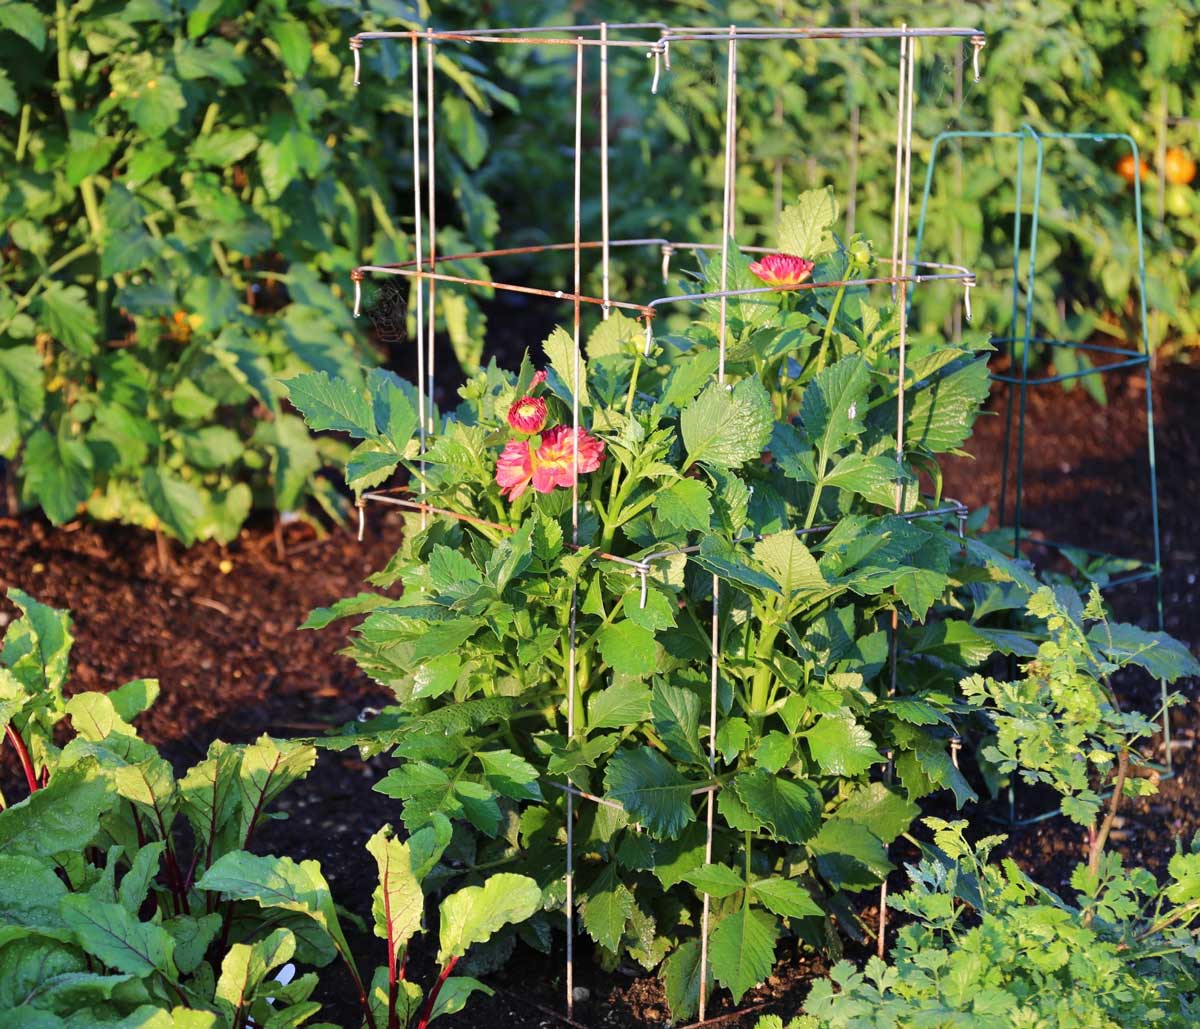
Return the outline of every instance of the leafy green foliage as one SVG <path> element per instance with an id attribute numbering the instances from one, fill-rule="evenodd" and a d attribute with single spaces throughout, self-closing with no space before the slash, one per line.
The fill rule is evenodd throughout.
<path id="1" fill-rule="evenodd" d="M 1145 868 L 1130 868 L 1106 848 L 1124 798 L 1154 792 L 1156 780 L 1128 776 L 1137 742 L 1154 728 L 1144 716 L 1122 712 L 1108 680 L 1130 664 L 1150 667 L 1172 678 L 1200 673 L 1200 664 L 1170 638 L 1109 622 L 1095 586 L 1086 604 L 1066 589 L 1018 589 L 1032 618 L 1046 623 L 1046 634 L 1013 683 L 973 675 L 962 682 L 963 693 L 987 718 L 996 736 L 981 753 L 998 771 L 1050 786 L 1060 797 L 1062 814 L 1088 827 L 1088 857 L 1070 877 L 1074 897 L 1066 900 L 1033 882 L 1011 859 L 991 863 L 988 856 L 1003 837 L 967 841 L 968 822 L 926 818 L 933 837 L 919 863 L 908 866 L 910 890 L 888 902 L 908 917 L 886 962 L 875 956 L 860 971 L 844 960 L 813 986 L 793 1029 L 860 1026 L 955 1025 L 1183 1026 L 1193 1023 L 1200 998 L 1200 969 L 1194 939 L 1200 916 L 1200 836 L 1186 850 L 1178 844 L 1163 883 Z M 846 805 L 895 803 L 878 784 Z"/>
<path id="2" fill-rule="evenodd" d="M 300 1026 L 316 1016 L 322 1005 L 309 999 L 317 983 L 316 974 L 272 978 L 271 973 L 292 962 L 321 966 L 339 955 L 358 988 L 366 1029 L 413 1024 L 464 1008 L 471 994 L 488 988 L 471 977 L 449 977 L 454 963 L 509 922 L 527 919 L 542 907 L 541 889 L 528 877 L 504 872 L 445 897 L 439 922 L 445 967 L 429 995 L 401 976 L 410 941 L 425 930 L 426 891 L 446 875 L 433 875 L 450 841 L 450 825 L 440 818 L 401 843 L 386 825 L 366 845 L 379 870 L 373 909 L 376 934 L 387 942 L 387 960 L 368 988 L 359 976 L 330 889 L 317 862 L 254 854 L 244 848 L 282 790 L 307 775 L 317 755 L 311 745 L 262 737 L 251 745 L 212 744 L 207 757 L 179 779 L 129 722 L 152 703 L 158 690 L 151 680 L 137 680 L 109 693 L 79 692 L 64 704 L 71 636 L 69 617 L 14 589 L 8 595 L 23 614 L 7 628 L 0 660 L 0 705 L 9 740 L 28 772 L 28 796 L 0 804 L 0 1021 L 7 1025 L 167 1025 L 233 1029 L 250 1024 Z M 489 767 L 519 786 L 525 771 L 508 756 Z M 74 734 L 60 749 L 54 729 L 67 720 Z"/>
<path id="3" fill-rule="evenodd" d="M 344 445 L 314 436 L 281 405 L 281 380 L 315 372 L 346 376 L 378 357 L 349 315 L 343 282 L 355 264 L 403 261 L 411 255 L 406 195 L 382 169 L 397 164 L 389 125 L 399 113 L 395 90 L 407 75 L 408 47 L 363 50 L 363 85 L 355 90 L 346 40 L 362 28 L 423 27 L 417 6 L 374 0 L 354 7 L 317 1 L 289 5 L 253 0 L 191 4 L 82 5 L 44 2 L 0 5 L 0 150 L 7 169 L 0 190 L 0 458 L 11 462 L 23 503 L 38 506 L 58 525 L 81 514 L 155 528 L 188 544 L 207 537 L 230 541 L 255 506 L 303 514 L 313 500 L 335 517 L 345 506 L 319 469 L 346 460 Z M 439 168 L 453 188 L 439 207 L 439 251 L 468 250 L 488 244 L 497 228 L 494 206 L 466 170 L 483 170 L 489 147 L 480 115 L 517 102 L 475 71 L 460 69 L 439 95 Z M 477 367 L 485 319 L 473 296 L 444 294 L 435 311 L 466 368 Z M 366 305 L 380 343 L 407 335 L 406 298 L 390 287 Z M 442 5 L 438 26 L 473 20 L 470 5 Z M 377 482 L 387 469 L 375 466 L 358 474 Z"/>
<path id="4" fill-rule="evenodd" d="M 1162 886 L 1145 869 L 1126 869 L 1117 855 L 1106 860 L 1101 876 L 1089 877 L 1082 865 L 1072 880 L 1080 899 L 1073 905 L 1036 884 L 1011 861 L 989 865 L 988 854 L 999 838 L 992 837 L 971 846 L 963 837 L 966 822 L 945 823 L 931 818 L 937 854 L 910 868 L 911 889 L 891 903 L 915 919 L 901 927 L 889 964 L 873 956 L 861 972 L 845 961 L 836 964 L 829 979 L 816 982 L 804 1005 L 805 1014 L 790 1023 L 795 1029 L 842 1028 L 864 1025 L 895 1027 L 914 1024 L 996 1026 L 1043 1025 L 1117 1027 L 1184 1026 L 1193 1022 L 1200 975 L 1194 944 L 1197 909 L 1179 901 L 1197 888 L 1198 852 L 1180 853 L 1172 862 L 1168 882 Z M 963 901 L 969 896 L 975 917 Z"/>
<path id="5" fill-rule="evenodd" d="M 705 892 L 715 899 L 711 975 L 739 997 L 769 973 L 780 937 L 826 940 L 860 894 L 889 874 L 886 845 L 910 826 L 919 796 L 944 787 L 971 796 L 949 757 L 954 682 L 995 649 L 962 621 L 921 625 L 964 577 L 1006 579 L 1004 559 L 979 544 L 966 554 L 947 526 L 891 515 L 898 493 L 907 511 L 920 511 L 915 472 L 962 442 L 987 387 L 976 356 L 987 343 L 941 344 L 949 353 L 907 386 L 905 446 L 897 455 L 899 343 L 895 310 L 847 292 L 837 302 L 813 293 L 760 293 L 730 313 L 725 385 L 713 382 L 719 311 L 703 304 L 695 323 L 644 355 L 645 336 L 616 315 L 593 328 L 578 362 L 583 429 L 605 450 L 577 479 L 581 507 L 575 547 L 568 480 L 538 484 L 536 455 L 519 496 L 509 498 L 515 459 L 530 452 L 506 420 L 512 404 L 532 392 L 547 408 L 537 447 L 570 423 L 576 364 L 570 335 L 558 329 L 543 343 L 544 385 L 527 358 L 515 374 L 491 366 L 465 383 L 459 405 L 428 433 L 424 460 L 412 440 L 411 388 L 374 373 L 366 379 L 307 374 L 289 382 L 291 400 L 314 428 L 340 431 L 424 487 L 428 503 L 464 517 L 409 519 L 401 548 L 375 584 L 405 586 L 400 599 L 364 594 L 313 614 L 308 626 L 364 615 L 348 651 L 397 701 L 375 720 L 326 739 L 327 745 L 390 753 L 397 763 L 375 789 L 402 804 L 397 813 L 411 833 L 449 821 L 466 865 L 521 862 L 551 907 L 562 903 L 564 786 L 602 798 L 575 806 L 579 920 L 609 968 L 625 958 L 662 971 L 676 1018 L 693 1013 L 699 989 L 695 932 Z M 835 232 L 836 205 L 826 193 L 801 196 L 780 233 L 845 266 L 871 252 L 856 240 L 854 258 Z M 896 699 L 883 701 L 888 648 L 878 617 L 894 608 L 901 616 Z M 488 946 L 505 947 L 523 918 L 542 926 L 540 908 L 526 904 L 502 918 Z M 715 711 L 710 711 L 713 579 L 721 613 Z M 871 782 L 890 750 L 903 772 L 896 791 Z M 576 603 L 575 696 L 568 699 L 572 597 Z M 621 562 L 649 556 L 645 589 Z M 715 803 L 712 862 L 704 854 L 709 800 Z M 396 398 L 388 418 L 377 402 L 385 383 Z M 730 267 L 759 285 L 735 248 Z"/>

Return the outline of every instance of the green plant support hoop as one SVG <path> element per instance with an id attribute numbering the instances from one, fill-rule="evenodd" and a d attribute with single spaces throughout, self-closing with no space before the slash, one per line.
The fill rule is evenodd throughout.
<path id="1" fill-rule="evenodd" d="M 1125 370 L 1140 369 L 1145 378 L 1151 561 L 1104 584 L 1103 590 L 1149 580 L 1155 582 L 1156 629 L 1164 629 L 1164 607 L 1148 316 L 1141 183 L 1136 175 L 1133 180 L 1140 329 L 1139 347 L 1137 351 L 1035 334 L 1034 304 L 1046 142 L 1128 145 L 1136 168 L 1140 159 L 1138 144 L 1129 134 L 1101 132 L 1045 133 L 1023 123 L 1018 131 L 946 131 L 933 138 L 919 215 L 914 257 L 920 261 L 930 198 L 940 149 L 944 142 L 959 140 L 1011 140 L 1016 144 L 1015 195 L 1012 237 L 1011 334 L 991 340 L 1009 359 L 1010 374 L 992 373 L 991 379 L 1010 386 L 1005 406 L 1005 427 L 998 514 L 1000 527 L 1011 530 L 1013 555 L 1021 556 L 1023 546 L 1062 551 L 1068 547 L 1099 558 L 1116 558 L 1121 556 L 1060 541 L 1032 537 L 1023 522 L 1024 478 L 1027 396 L 1031 386 L 1045 386 Z M 1030 368 L 1030 354 L 1035 346 L 1107 355 L 1117 359 L 1102 366 L 1091 365 L 1067 372 L 1040 375 Z M 1168 778 L 1173 776 L 1169 714 L 1166 707 L 1167 685 L 1161 681 L 1164 764 L 1156 767 Z M 1023 210 L 1027 173 L 1025 160 L 1027 144 L 1034 147 L 1031 211 Z M 1014 431 L 1014 392 L 1018 395 L 1015 429 L 1015 484 L 1009 523 L 1008 481 Z M 1009 787 L 1009 824 L 1030 824 L 1054 816 L 1055 811 L 1017 820 L 1013 788 Z M 1029 218 L 1028 243 L 1023 256 L 1023 220 Z M 1021 261 L 1026 260 L 1025 287 L 1022 299 Z"/>

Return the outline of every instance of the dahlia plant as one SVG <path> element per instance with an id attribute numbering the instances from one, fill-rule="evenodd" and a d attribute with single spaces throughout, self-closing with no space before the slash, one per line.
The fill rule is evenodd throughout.
<path id="1" fill-rule="evenodd" d="M 887 845 L 909 826 L 922 795 L 949 788 L 960 803 L 972 795 L 947 750 L 961 704 L 954 684 L 995 649 L 990 635 L 962 620 L 954 586 L 1024 576 L 1024 571 L 976 542 L 965 549 L 945 519 L 896 516 L 926 508 L 917 477 L 940 492 L 936 455 L 962 446 L 987 386 L 983 341 L 908 340 L 902 446 L 898 446 L 899 330 L 895 307 L 861 287 L 821 286 L 869 270 L 870 246 L 835 238 L 832 195 L 806 194 L 783 215 L 776 256 L 752 263 L 732 247 L 726 276 L 731 289 L 758 290 L 727 302 L 726 384 L 716 382 L 720 306 L 707 300 L 685 332 L 655 335 L 647 357 L 643 326 L 616 313 L 592 327 L 581 355 L 577 397 L 573 336 L 559 328 L 513 372 L 491 365 L 466 382 L 455 411 L 435 411 L 424 454 L 418 452 L 414 387 L 379 369 L 357 383 L 309 373 L 289 381 L 291 398 L 314 429 L 342 431 L 359 440 L 348 467 L 349 486 L 360 493 L 403 472 L 408 499 L 458 516 L 412 512 L 395 558 L 370 581 L 381 589 L 403 584 L 402 596 L 367 592 L 312 614 L 308 627 L 365 614 L 347 653 L 396 696 L 394 706 L 319 743 L 392 754 L 398 765 L 377 785 L 411 833 L 444 816 L 454 824 L 443 875 L 466 883 L 497 867 L 514 867 L 538 880 L 544 903 L 519 933 L 543 949 L 563 922 L 567 787 L 601 799 L 574 804 L 577 914 L 608 968 L 626 956 L 662 973 L 674 1015 L 693 1013 L 699 988 L 701 897 L 712 898 L 709 973 L 737 999 L 768 974 L 781 936 L 836 949 L 839 930 L 862 937 L 859 903 L 891 869 Z M 719 581 L 717 711 L 709 711 L 714 577 Z M 490 943 L 489 959 L 503 961 L 517 935 L 510 929 Z M 706 863 L 706 804 L 715 796 L 713 851 Z M 705 292 L 721 281 L 718 259 L 699 270 Z M 893 611 L 897 619 L 894 674 L 889 664 Z"/>

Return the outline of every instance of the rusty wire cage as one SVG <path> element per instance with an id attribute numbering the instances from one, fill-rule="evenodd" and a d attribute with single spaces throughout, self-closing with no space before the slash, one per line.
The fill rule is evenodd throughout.
<path id="1" fill-rule="evenodd" d="M 574 365 L 572 429 L 580 430 L 581 321 L 584 308 L 596 309 L 605 320 L 614 309 L 625 312 L 644 324 L 646 354 L 653 344 L 655 319 L 666 309 L 715 301 L 719 308 L 717 383 L 724 384 L 728 300 L 732 298 L 780 291 L 777 287 L 728 289 L 729 250 L 735 244 L 739 53 L 764 42 L 791 43 L 820 39 L 836 46 L 864 40 L 894 41 L 899 54 L 890 255 L 879 260 L 887 274 L 838 281 L 806 282 L 783 289 L 889 286 L 898 312 L 900 379 L 897 430 L 897 459 L 904 449 L 904 377 L 909 291 L 923 283 L 947 283 L 965 288 L 968 313 L 973 274 L 966 267 L 912 260 L 909 245 L 917 39 L 968 42 L 976 80 L 985 36 L 978 28 L 960 27 L 675 27 L 660 23 L 599 24 L 444 31 L 361 32 L 350 40 L 357 84 L 363 47 L 385 39 L 408 43 L 411 68 L 411 156 L 415 258 L 398 264 L 361 265 L 353 270 L 356 317 L 361 306 L 363 281 L 376 276 L 397 276 L 411 281 L 415 298 L 420 453 L 425 453 L 427 434 L 434 431 L 435 331 L 434 304 L 438 288 L 486 288 L 571 304 Z M 438 56 L 485 46 L 555 47 L 574 52 L 573 239 L 567 242 L 451 254 L 437 253 L 436 89 Z M 649 60 L 647 89 L 653 94 L 671 67 L 671 51 L 694 44 L 723 44 L 725 52 L 724 154 L 719 242 L 656 238 L 612 239 L 610 234 L 609 129 L 609 61 L 615 56 L 630 55 Z M 722 255 L 720 291 L 666 294 L 640 302 L 611 296 L 610 255 L 620 248 L 642 248 L 659 252 L 665 277 L 676 252 L 709 252 Z M 571 254 L 573 271 L 570 289 L 467 277 L 444 270 L 452 262 L 565 252 Z M 599 168 L 600 240 L 582 239 L 584 83 L 591 53 L 598 56 L 600 112 Z M 565 793 L 566 820 L 565 915 L 566 920 L 565 1011 L 570 1020 L 574 1009 L 575 866 L 574 811 L 576 801 L 620 807 L 614 800 L 592 794 L 568 782 L 546 783 Z M 937 518 L 956 524 L 961 538 L 969 512 L 957 501 L 912 500 L 897 481 L 894 513 L 906 519 Z M 720 628 L 719 579 L 712 577 L 712 598 L 708 757 L 711 770 L 716 764 Z M 416 499 L 402 495 L 408 488 L 366 491 L 359 502 L 360 531 L 365 503 L 392 504 L 417 513 L 424 528 L 430 517 L 481 521 L 426 504 L 422 483 Z M 663 560 L 697 548 L 671 548 L 635 559 L 600 553 L 592 559 L 622 564 L 641 580 L 643 604 L 648 579 Z M 572 597 L 570 617 L 570 661 L 566 706 L 568 736 L 576 735 L 575 689 L 577 596 Z M 710 897 L 702 894 L 699 1021 L 706 1021 Z M 695 791 L 706 796 L 706 863 L 712 859 L 715 796 L 719 783 Z M 601 295 L 587 295 L 582 292 L 584 257 L 600 260 Z M 577 475 L 571 498 L 572 546 L 579 547 L 580 501 Z M 881 890 L 879 943 L 882 950 L 886 910 L 886 882 Z M 796 530 L 800 534 L 828 532 L 830 524 Z M 895 682 L 896 647 L 891 648 L 892 686 Z M 893 642 L 898 616 L 892 611 Z M 957 758 L 957 739 L 950 751 Z"/>

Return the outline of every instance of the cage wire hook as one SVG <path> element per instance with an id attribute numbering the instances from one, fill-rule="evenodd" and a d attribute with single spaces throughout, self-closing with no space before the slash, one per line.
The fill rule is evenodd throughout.
<path id="1" fill-rule="evenodd" d="M 669 284 L 670 268 L 670 262 L 675 250 L 673 246 L 669 244 L 664 244 L 661 249 L 662 251 L 662 277 L 664 284 Z"/>
<path id="2" fill-rule="evenodd" d="M 647 59 L 654 59 L 654 72 L 650 91 L 652 95 L 657 95 L 664 55 L 666 59 L 666 68 L 670 69 L 668 43 L 664 38 L 652 43 L 650 49 L 647 53 Z"/>
<path id="3" fill-rule="evenodd" d="M 365 499 L 360 495 L 356 501 L 358 525 L 357 541 L 361 543 L 364 539 L 365 521 Z"/>
<path id="4" fill-rule="evenodd" d="M 349 45 L 352 52 L 354 72 L 353 83 L 355 87 L 360 86 L 360 52 L 362 44 L 361 38 L 357 35 L 351 37 L 349 41 Z"/>
<path id="5" fill-rule="evenodd" d="M 645 330 L 645 335 L 644 356 L 649 357 L 651 353 L 653 337 L 651 321 L 647 316 Z"/>
<path id="6" fill-rule="evenodd" d="M 949 745 L 950 755 L 953 766 L 957 769 L 959 768 L 959 755 L 962 745 L 962 738 L 957 735 L 950 738 Z"/>
<path id="7" fill-rule="evenodd" d="M 640 608 L 644 609 L 646 605 L 648 593 L 648 566 L 643 562 L 637 569 L 637 573 L 640 578 Z"/>
<path id="8" fill-rule="evenodd" d="M 980 62 L 980 55 L 983 48 L 986 44 L 986 37 L 980 36 L 976 36 L 971 38 L 972 54 L 973 82 L 977 83 L 981 81 Z"/>
<path id="9" fill-rule="evenodd" d="M 360 269 L 354 269 L 351 273 L 351 279 L 354 285 L 354 297 L 353 318 L 360 318 L 360 312 L 362 291 L 361 286 L 363 275 Z"/>
<path id="10" fill-rule="evenodd" d="M 977 279 L 973 276 L 964 281 L 964 302 L 965 316 L 968 324 L 972 324 L 971 289 L 977 285 Z"/>

